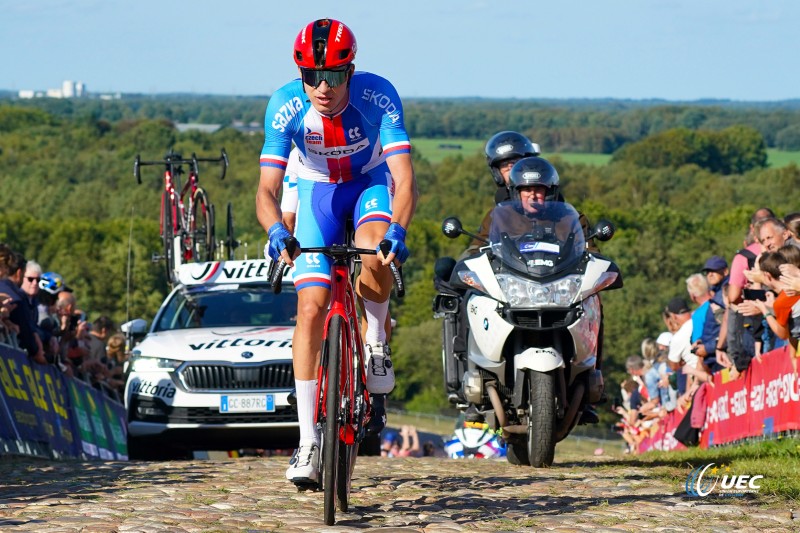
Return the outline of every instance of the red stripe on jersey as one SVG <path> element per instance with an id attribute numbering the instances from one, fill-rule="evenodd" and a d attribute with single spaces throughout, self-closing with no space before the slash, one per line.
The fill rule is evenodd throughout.
<path id="1" fill-rule="evenodd" d="M 321 119 L 323 127 L 323 138 L 325 147 L 336 147 L 336 137 L 334 120 L 323 115 Z M 326 165 L 328 169 L 329 181 L 331 183 L 337 183 L 339 180 L 338 162 L 333 158 L 326 158 Z"/>
<path id="2" fill-rule="evenodd" d="M 352 178 L 352 160 L 350 155 L 339 159 L 338 162 L 340 175 L 343 181 L 350 181 Z M 334 125 L 337 136 L 337 146 L 348 146 L 345 137 L 345 128 L 342 119 L 342 114 L 338 114 L 334 119 Z"/>

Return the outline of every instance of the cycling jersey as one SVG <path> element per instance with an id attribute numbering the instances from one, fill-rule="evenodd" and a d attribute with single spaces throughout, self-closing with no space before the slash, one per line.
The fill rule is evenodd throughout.
<path id="1" fill-rule="evenodd" d="M 298 167 L 300 166 L 299 157 L 299 151 L 295 146 L 290 153 L 284 177 L 282 190 L 281 205 L 281 212 L 286 213 L 297 213 L 298 191 Z"/>
<path id="2" fill-rule="evenodd" d="M 350 81 L 348 105 L 340 112 L 331 117 L 320 114 L 310 103 L 300 78 L 288 83 L 273 94 L 268 104 L 265 119 L 265 139 L 260 160 L 261 166 L 274 167 L 286 170 L 293 140 L 300 152 L 299 178 L 321 182 L 340 183 L 359 178 L 379 166 L 387 157 L 410 152 L 410 142 L 404 126 L 402 105 L 396 91 L 389 81 L 377 75 L 365 72 L 355 72 Z"/>

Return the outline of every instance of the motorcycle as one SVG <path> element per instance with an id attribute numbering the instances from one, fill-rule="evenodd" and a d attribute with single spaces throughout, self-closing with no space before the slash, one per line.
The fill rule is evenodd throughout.
<path id="1" fill-rule="evenodd" d="M 489 239 L 478 254 L 457 262 L 451 259 L 437 261 L 436 276 L 447 283 L 438 283 L 439 292 L 434 300 L 435 316 L 443 318 L 443 366 L 446 390 L 452 402 L 463 410 L 473 404 L 491 426 L 501 433 L 508 445 L 507 460 L 513 464 L 541 467 L 553 464 L 556 443 L 564 439 L 576 425 L 586 405 L 600 402 L 603 392 L 602 373 L 595 368 L 601 325 L 600 291 L 622 288 L 622 275 L 614 262 L 601 255 L 588 252 L 578 213 L 568 202 L 546 202 L 535 207 L 515 201 L 498 204 L 493 211 Z M 442 232 L 449 238 L 474 235 L 464 230 L 459 220 L 454 217 L 443 220 Z M 607 242 L 616 231 L 611 223 L 601 219 L 588 237 Z M 466 334 L 458 335 L 459 322 L 466 313 Z"/>

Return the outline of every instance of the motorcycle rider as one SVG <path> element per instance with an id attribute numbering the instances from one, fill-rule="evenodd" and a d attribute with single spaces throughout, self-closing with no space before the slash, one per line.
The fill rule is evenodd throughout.
<path id="1" fill-rule="evenodd" d="M 495 134 L 487 143 L 485 149 L 486 159 L 492 176 L 498 188 L 495 194 L 495 203 L 499 204 L 515 197 L 519 199 L 521 191 L 537 185 L 540 202 L 545 200 L 561 202 L 566 201 L 560 191 L 558 174 L 555 168 L 545 159 L 538 156 L 540 152 L 539 147 L 522 134 L 511 131 L 505 131 Z M 466 353 L 467 324 L 464 294 L 450 286 L 441 274 L 452 270 L 453 260 L 449 258 L 440 258 L 435 268 L 436 275 L 434 283 L 438 289 L 462 296 L 457 317 L 456 335 L 453 340 L 453 353 Z M 531 183 L 526 185 L 521 168 L 517 171 L 515 183 L 513 170 L 522 159 L 541 167 L 541 183 L 537 184 Z M 589 239 L 590 231 L 588 217 L 579 212 L 581 226 L 587 239 L 587 250 L 594 253 L 599 253 L 599 249 L 593 239 Z M 494 207 L 485 215 L 477 236 L 488 241 Z M 477 253 L 485 243 L 482 239 L 473 239 L 468 247 L 461 255 L 461 259 Z M 597 423 L 599 419 L 593 408 L 587 405 L 579 423 Z M 464 401 L 461 391 L 450 391 L 451 402 Z M 602 347 L 598 347 L 597 368 L 600 369 Z M 602 322 L 600 332 L 600 344 L 602 341 Z"/>

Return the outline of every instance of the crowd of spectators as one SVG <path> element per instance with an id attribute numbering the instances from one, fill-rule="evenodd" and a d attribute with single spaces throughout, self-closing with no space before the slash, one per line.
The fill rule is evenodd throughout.
<path id="1" fill-rule="evenodd" d="M 68 376 L 81 379 L 119 399 L 124 386 L 123 366 L 127 357 L 125 337 L 116 331 L 116 326 L 110 318 L 102 315 L 89 322 L 86 313 L 78 307 L 75 293 L 56 272 L 43 272 L 42 267 L 34 261 L 28 261 L 22 254 L 11 249 L 8 245 L 0 243 L 0 342 L 24 351 L 33 365 L 52 365 Z"/>
<path id="2" fill-rule="evenodd" d="M 621 384 L 621 396 L 613 408 L 622 418 L 618 425 L 630 453 L 636 453 L 639 443 L 674 409 L 684 419 L 674 436 L 686 445 L 696 444 L 697 431 L 702 427 L 703 417 L 691 414 L 693 407 L 704 407 L 702 398 L 697 393 L 703 383 L 713 386 L 713 374 L 720 372 L 728 373 L 727 379 L 740 379 L 753 360 L 772 350 L 786 346 L 794 368 L 797 373 L 797 349 L 800 327 L 800 213 L 793 213 L 780 220 L 769 208 L 761 208 L 753 214 L 742 248 L 734 254 L 731 261 L 716 255 L 706 260 L 701 272 L 687 276 L 686 285 L 688 299 L 678 296 L 668 302 L 662 314 L 666 330 L 655 339 L 644 339 L 640 355 L 631 355 L 626 362 L 627 379 Z"/>

